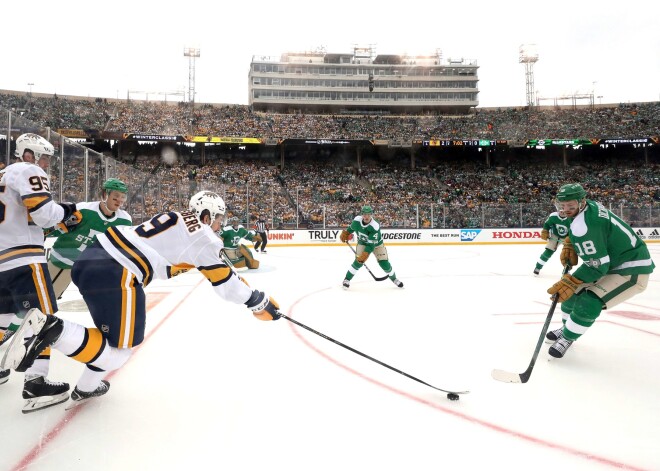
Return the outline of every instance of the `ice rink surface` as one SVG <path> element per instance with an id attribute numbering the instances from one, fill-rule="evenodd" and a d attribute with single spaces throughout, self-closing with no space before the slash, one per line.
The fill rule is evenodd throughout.
<path id="1" fill-rule="evenodd" d="M 660 470 L 660 268 L 652 276 L 646 292 L 604 313 L 562 359 L 551 359 L 545 343 L 528 384 L 505 384 L 490 378 L 493 367 L 520 373 L 527 368 L 551 302 L 545 290 L 561 276 L 560 256 L 556 253 L 538 278 L 531 273 L 544 245 L 448 246 L 388 246 L 391 263 L 406 287 L 400 290 L 389 281 L 377 282 L 362 268 L 347 291 L 340 284 L 354 256 L 347 247 L 269 247 L 258 270 L 243 273 L 252 286 L 273 295 L 287 315 L 332 338 L 437 387 L 472 391 L 451 403 L 444 394 L 364 358 L 286 320 L 261 323 L 245 307 L 225 303 L 196 270 L 166 282 L 157 281 L 148 287 L 148 336 L 124 367 L 109 375 L 110 393 L 67 412 L 63 404 L 28 415 L 21 414 L 22 375 L 13 372 L 8 383 L 0 386 L 1 470 L 447 470 Z M 83 366 L 55 351 L 52 357 L 50 379 L 75 384 Z M 60 302 L 62 317 L 92 325 L 75 288 L 70 288 Z M 656 264 L 660 266 L 660 244 L 648 244 Z M 377 276 L 382 273 L 372 257 L 366 263 Z M 557 308 L 551 328 L 560 326 L 560 314 Z"/>

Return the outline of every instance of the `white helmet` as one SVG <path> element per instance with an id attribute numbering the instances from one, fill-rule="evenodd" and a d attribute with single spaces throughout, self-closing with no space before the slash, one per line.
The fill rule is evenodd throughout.
<path id="1" fill-rule="evenodd" d="M 35 163 L 38 162 L 42 155 L 54 156 L 54 146 L 44 138 L 34 133 L 26 133 L 18 137 L 16 141 L 16 147 L 15 156 L 22 160 L 23 160 L 23 154 L 26 149 L 33 152 L 35 159 Z"/>
<path id="2" fill-rule="evenodd" d="M 212 221 L 214 221 L 217 215 L 224 216 L 226 208 L 224 200 L 218 194 L 208 191 L 201 191 L 194 195 L 191 199 L 189 204 L 190 210 L 194 211 L 199 219 L 201 220 L 205 210 L 208 210 Z"/>

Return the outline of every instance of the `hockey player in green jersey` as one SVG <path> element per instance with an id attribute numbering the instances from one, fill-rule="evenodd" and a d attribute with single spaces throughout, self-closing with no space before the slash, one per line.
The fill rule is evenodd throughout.
<path id="1" fill-rule="evenodd" d="M 547 338 L 554 341 L 548 352 L 552 357 L 561 358 L 574 341 L 580 338 L 595 321 L 603 309 L 611 308 L 642 292 L 647 288 L 649 277 L 655 266 L 645 243 L 638 237 L 630 226 L 599 203 L 586 199 L 586 192 L 580 184 L 566 184 L 561 187 L 556 198 L 557 209 L 565 214 L 570 222 L 569 235 L 565 240 L 561 255 L 562 264 L 576 266 L 579 257 L 583 262 L 572 275 L 566 274 L 547 291 L 550 295 L 558 294 L 564 326 L 547 334 Z"/>
<path id="2" fill-rule="evenodd" d="M 555 252 L 560 241 L 563 241 L 568 234 L 568 230 L 569 222 L 563 213 L 557 211 L 550 214 L 544 223 L 541 233 L 541 238 L 547 242 L 545 249 L 537 262 L 533 274 L 538 275 L 543 267 Z"/>
<path id="3" fill-rule="evenodd" d="M 48 263 L 49 273 L 53 282 L 53 287 L 58 300 L 71 282 L 71 268 L 84 249 L 94 241 L 97 234 L 105 232 L 108 227 L 124 225 L 132 225 L 132 218 L 128 213 L 120 208 L 126 201 L 128 189 L 124 182 L 115 178 L 110 178 L 103 183 L 102 190 L 102 197 L 100 201 L 77 203 L 78 210 L 83 214 L 83 219 L 73 232 L 68 231 L 60 226 L 52 234 L 58 237 L 50 252 Z"/>
<path id="4" fill-rule="evenodd" d="M 372 252 L 376 256 L 378 263 L 396 286 L 402 288 L 404 284 L 397 277 L 389 261 L 387 252 L 380 229 L 379 223 L 372 218 L 373 210 L 371 206 L 366 205 L 361 208 L 361 215 L 355 217 L 349 226 L 340 233 L 340 241 L 347 242 L 354 233 L 357 237 L 356 258 L 348 270 L 342 284 L 344 288 L 350 288 L 350 281 L 364 264 Z"/>
<path id="5" fill-rule="evenodd" d="M 216 234 L 223 240 L 225 254 L 236 268 L 242 268 L 255 269 L 259 268 L 259 261 L 255 259 L 250 249 L 245 245 L 240 243 L 241 238 L 250 241 L 261 241 L 260 236 L 254 231 L 248 231 L 244 226 L 240 224 L 237 217 L 231 217 L 227 225 L 221 228 Z"/>
<path id="6" fill-rule="evenodd" d="M 104 232 L 108 227 L 132 224 L 131 216 L 125 211 L 119 208 L 126 200 L 128 188 L 123 181 L 111 177 L 102 185 L 102 200 L 93 202 L 83 202 L 75 204 L 78 210 L 82 215 L 82 221 L 71 230 L 62 223 L 49 233 L 57 237 L 48 257 L 47 265 L 56 299 L 59 299 L 71 282 L 71 270 L 74 262 L 86 248 L 96 239 L 96 235 Z M 50 348 L 46 348 L 37 358 L 34 363 L 26 372 L 26 380 L 48 376 L 50 359 Z M 32 412 L 58 403 L 27 398 L 28 400 L 23 412 Z M 15 315 L 9 328 L 16 329 L 20 321 Z"/>

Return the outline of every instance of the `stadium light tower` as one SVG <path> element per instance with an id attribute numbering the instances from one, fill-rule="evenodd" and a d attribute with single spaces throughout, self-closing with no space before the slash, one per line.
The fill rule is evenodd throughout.
<path id="1" fill-rule="evenodd" d="M 531 108 L 533 107 L 535 102 L 534 73 L 534 64 L 538 61 L 539 57 L 536 46 L 535 44 L 522 44 L 519 49 L 519 63 L 525 64 L 526 88 L 526 96 L 527 106 Z"/>
<path id="2" fill-rule="evenodd" d="M 189 63 L 189 80 L 188 101 L 192 103 L 194 108 L 195 96 L 195 59 L 199 57 L 201 52 L 199 48 L 184 48 L 184 57 L 188 57 Z"/>

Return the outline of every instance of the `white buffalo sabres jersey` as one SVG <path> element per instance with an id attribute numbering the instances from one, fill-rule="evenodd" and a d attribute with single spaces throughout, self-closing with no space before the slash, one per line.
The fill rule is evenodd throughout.
<path id="1" fill-rule="evenodd" d="M 37 263 L 46 263 L 44 251 L 44 236 L 42 228 L 50 227 L 61 221 L 64 216 L 64 209 L 53 201 L 50 191 L 48 175 L 37 165 L 25 162 L 19 162 L 10 165 L 0 172 L 0 271 L 6 271 L 21 266 Z"/>
<path id="2" fill-rule="evenodd" d="M 119 226 L 109 228 L 105 233 L 97 235 L 97 240 L 110 255 L 134 275 L 145 287 L 153 279 L 166 279 L 171 277 L 176 270 L 196 267 L 212 284 L 216 292 L 226 300 L 236 303 L 244 303 L 250 298 L 252 290 L 238 278 L 222 260 L 220 254 L 223 244 L 208 226 L 201 223 L 193 212 L 189 211 L 163 213 L 138 226 Z"/>

